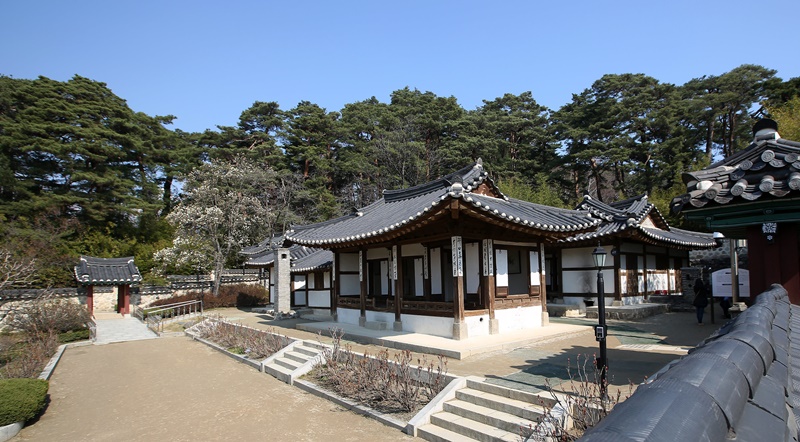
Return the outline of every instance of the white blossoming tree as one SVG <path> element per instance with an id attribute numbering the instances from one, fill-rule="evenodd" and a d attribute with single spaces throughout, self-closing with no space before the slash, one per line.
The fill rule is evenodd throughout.
<path id="1" fill-rule="evenodd" d="M 177 267 L 214 271 L 213 295 L 218 294 L 222 272 L 227 264 L 235 264 L 241 249 L 275 233 L 275 231 L 293 220 L 288 209 L 291 196 L 293 177 L 279 174 L 270 167 L 257 165 L 243 157 L 237 157 L 230 161 L 220 161 L 197 168 L 186 177 L 184 192 L 177 205 L 166 218 L 176 229 L 173 247 L 157 252 L 156 257 L 162 262 Z"/>

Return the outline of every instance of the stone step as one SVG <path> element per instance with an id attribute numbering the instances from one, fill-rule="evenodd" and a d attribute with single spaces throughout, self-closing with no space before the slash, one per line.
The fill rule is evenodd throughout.
<path id="1" fill-rule="evenodd" d="M 473 379 L 467 379 L 467 387 L 476 390 L 532 404 L 548 407 L 553 407 L 558 402 L 548 393 L 540 394 L 512 389 L 498 385 L 483 382 Z"/>
<path id="2" fill-rule="evenodd" d="M 287 358 L 283 357 L 278 357 L 273 360 L 276 365 L 282 366 L 293 371 L 300 367 L 302 364 Z"/>
<path id="3" fill-rule="evenodd" d="M 431 416 L 431 424 L 435 425 L 464 436 L 483 442 L 517 442 L 522 439 L 521 434 L 506 431 L 501 429 L 456 415 L 450 412 L 442 411 Z"/>
<path id="4" fill-rule="evenodd" d="M 304 347 L 307 347 L 321 351 L 324 349 L 329 348 L 329 346 L 316 341 L 309 340 L 305 340 L 301 342 Z"/>
<path id="5" fill-rule="evenodd" d="M 544 415 L 544 408 L 540 405 L 514 399 L 480 391 L 469 388 L 465 388 L 456 392 L 456 399 L 488 409 L 493 410 L 515 416 L 523 420 L 531 421 L 535 421 Z"/>
<path id="6" fill-rule="evenodd" d="M 516 433 L 522 436 L 526 437 L 530 435 L 535 422 L 531 420 L 521 418 L 516 415 L 481 406 L 476 404 L 456 399 L 444 403 L 444 411 L 460 416 L 464 418 L 484 424 L 509 432 Z"/>
<path id="7" fill-rule="evenodd" d="M 284 351 L 284 357 L 291 360 L 299 363 L 302 365 L 306 363 L 311 358 L 307 355 L 299 352 L 293 351 Z"/>
<path id="8" fill-rule="evenodd" d="M 474 442 L 474 439 L 446 429 L 432 424 L 427 424 L 417 429 L 417 437 L 432 442 Z"/>
<path id="9" fill-rule="evenodd" d="M 292 383 L 291 382 L 291 375 L 294 370 L 285 367 L 275 363 L 264 365 L 264 372 L 268 373 L 277 379 L 288 384 Z"/>
<path id="10" fill-rule="evenodd" d="M 304 343 L 294 346 L 294 351 L 301 354 L 308 356 L 310 358 L 316 357 L 320 353 L 320 349 L 318 349 L 304 345 Z"/>

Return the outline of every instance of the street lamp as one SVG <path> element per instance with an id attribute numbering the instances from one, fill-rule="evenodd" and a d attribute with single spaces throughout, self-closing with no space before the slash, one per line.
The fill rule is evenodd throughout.
<path id="1" fill-rule="evenodd" d="M 604 285 L 602 270 L 604 266 L 606 257 L 606 251 L 599 243 L 592 253 L 592 257 L 595 265 L 598 271 L 597 277 L 598 310 L 599 324 L 595 329 L 595 335 L 600 347 L 600 355 L 597 361 L 597 367 L 600 371 L 600 393 L 602 399 L 606 397 L 607 348 L 606 341 L 607 330 L 605 314 Z"/>

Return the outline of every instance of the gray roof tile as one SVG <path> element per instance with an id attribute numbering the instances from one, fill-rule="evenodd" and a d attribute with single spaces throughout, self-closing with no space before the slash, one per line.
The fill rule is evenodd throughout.
<path id="1" fill-rule="evenodd" d="M 99 258 L 87 256 L 81 256 L 79 263 L 74 269 L 76 280 L 83 285 L 128 285 L 141 282 L 142 278 L 138 268 L 135 266 L 133 257 L 118 258 Z"/>
<path id="2" fill-rule="evenodd" d="M 674 198 L 671 203 L 671 209 L 674 213 L 709 206 L 721 206 L 737 201 L 753 201 L 770 198 L 783 198 L 789 195 L 795 196 L 800 195 L 800 143 L 780 138 L 777 132 L 757 137 L 748 147 L 702 170 L 683 174 L 683 180 L 687 187 L 687 193 Z"/>
<path id="3" fill-rule="evenodd" d="M 717 246 L 711 234 L 671 228 L 655 206 L 648 202 L 647 196 L 643 195 L 609 204 L 594 199 L 587 195 L 576 209 L 588 211 L 593 217 L 601 220 L 602 224 L 593 231 L 580 233 L 561 241 L 564 243 L 578 243 L 595 242 L 602 238 L 620 235 L 625 235 L 647 242 L 675 247 L 688 248 L 712 248 Z M 645 223 L 649 219 L 652 223 Z"/>
<path id="4" fill-rule="evenodd" d="M 599 220 L 594 219 L 581 212 L 554 208 L 507 198 L 495 187 L 480 161 L 438 180 L 408 189 L 384 192 L 384 198 L 347 216 L 308 226 L 294 226 L 285 235 L 289 241 L 310 246 L 329 246 L 355 243 L 388 235 L 402 228 L 447 209 L 451 200 L 461 200 L 466 207 L 500 221 L 513 223 L 528 229 L 533 233 L 554 236 L 563 236 L 563 232 L 579 232 L 599 225 Z M 497 197 L 474 193 L 482 184 L 486 185 Z"/>
<path id="5" fill-rule="evenodd" d="M 602 421 L 583 436 L 582 441 L 597 441 L 612 440 L 608 435 L 614 435 L 620 440 L 656 441 L 691 440 L 724 441 L 796 441 L 800 422 L 794 411 L 800 403 L 800 311 L 800 307 L 788 304 L 786 290 L 774 284 L 771 289 L 759 295 L 754 306 L 746 310 L 679 361 L 673 361 L 637 389 L 631 397 L 620 404 Z M 775 329 L 776 321 L 790 324 L 787 344 L 785 340 L 786 329 Z"/>

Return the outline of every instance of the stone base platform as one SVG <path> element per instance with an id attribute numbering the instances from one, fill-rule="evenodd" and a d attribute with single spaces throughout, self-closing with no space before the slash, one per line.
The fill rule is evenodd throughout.
<path id="1" fill-rule="evenodd" d="M 629 305 L 617 306 L 605 306 L 605 315 L 607 319 L 630 320 L 639 319 L 664 313 L 670 312 L 670 306 L 666 304 L 659 304 L 648 303 L 644 304 Z M 586 307 L 586 318 L 599 318 L 597 306 Z"/>

